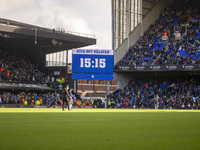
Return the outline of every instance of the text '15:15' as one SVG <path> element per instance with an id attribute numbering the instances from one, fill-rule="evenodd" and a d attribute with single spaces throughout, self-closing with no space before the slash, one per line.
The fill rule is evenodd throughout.
<path id="1" fill-rule="evenodd" d="M 80 67 L 82 68 L 86 67 L 84 68 L 105 68 L 106 66 L 106 59 L 100 59 L 96 58 L 93 60 L 90 58 L 80 58 Z"/>

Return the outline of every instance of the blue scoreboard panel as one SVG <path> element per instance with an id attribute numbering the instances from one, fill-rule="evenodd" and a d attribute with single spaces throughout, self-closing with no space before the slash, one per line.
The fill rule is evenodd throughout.
<path id="1" fill-rule="evenodd" d="M 97 50 L 77 49 L 73 49 L 72 58 L 72 79 L 78 79 L 97 80 L 113 80 L 113 65 L 114 61 L 113 50 Z"/>

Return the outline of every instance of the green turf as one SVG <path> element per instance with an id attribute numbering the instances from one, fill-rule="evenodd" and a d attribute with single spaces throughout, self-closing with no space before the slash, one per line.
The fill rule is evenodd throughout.
<path id="1" fill-rule="evenodd" d="M 0 109 L 0 150 L 69 150 L 90 150 L 88 149 L 97 150 L 124 150 L 128 149 L 133 150 L 196 150 L 200 148 L 200 111 L 194 112 L 173 112 L 168 111 L 164 112 L 155 111 L 139 112 L 130 111 L 120 112 L 112 112 L 112 109 L 107 112 L 94 112 L 96 111 L 88 112 L 81 112 L 74 110 L 77 113 L 69 112 L 39 112 L 35 113 L 31 112 L 27 113 L 23 112 L 19 113 L 2 113 L 4 109 Z M 35 108 L 30 110 L 36 110 Z"/>

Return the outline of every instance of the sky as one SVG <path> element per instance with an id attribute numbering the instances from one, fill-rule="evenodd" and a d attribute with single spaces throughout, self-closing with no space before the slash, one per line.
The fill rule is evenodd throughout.
<path id="1" fill-rule="evenodd" d="M 63 28 L 67 31 L 71 31 L 75 32 L 91 34 L 95 35 L 97 40 L 97 44 L 88 48 L 95 49 L 111 49 L 112 42 L 111 35 L 111 0 L 1 0 L 0 9 L 0 17 L 3 18 L 21 22 L 39 26 L 48 28 L 52 29 L 55 28 Z"/>

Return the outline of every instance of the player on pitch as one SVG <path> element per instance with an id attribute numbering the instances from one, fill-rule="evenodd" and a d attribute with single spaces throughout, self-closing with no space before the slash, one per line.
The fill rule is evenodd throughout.
<path id="1" fill-rule="evenodd" d="M 64 112 L 65 104 L 66 102 L 68 107 L 68 112 L 70 110 L 69 107 L 70 96 L 68 91 L 69 89 L 69 85 L 67 85 L 62 92 L 62 98 L 63 102 L 62 109 Z"/>

